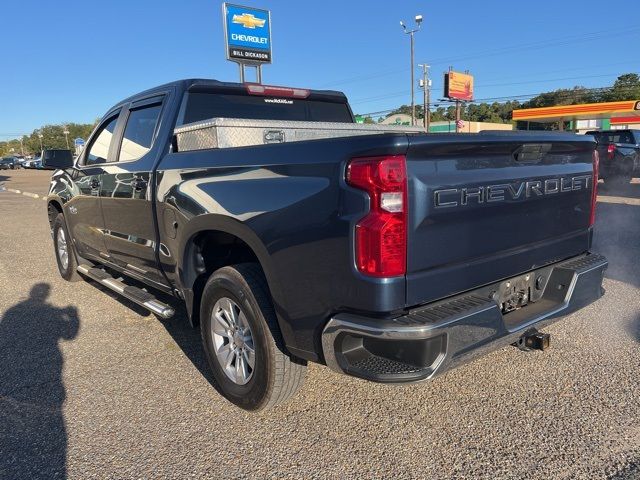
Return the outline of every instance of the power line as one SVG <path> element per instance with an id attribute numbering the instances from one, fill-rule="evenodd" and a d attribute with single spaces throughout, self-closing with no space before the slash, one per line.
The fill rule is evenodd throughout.
<path id="1" fill-rule="evenodd" d="M 525 50 L 539 49 L 546 47 L 559 47 L 577 43 L 582 43 L 631 34 L 640 33 L 640 27 L 636 26 L 631 26 L 611 32 L 611 29 L 584 34 L 580 34 L 558 37 L 537 42 L 519 44 L 490 50 L 454 57 L 444 57 L 433 59 L 430 63 L 432 66 L 437 65 L 449 65 L 455 62 L 465 60 L 471 60 L 509 53 L 513 53 Z M 319 88 L 326 88 L 326 87 L 351 83 L 372 78 L 377 78 L 408 71 L 410 68 L 396 68 L 371 73 L 367 75 L 360 75 L 342 80 L 335 81 L 320 85 Z"/>
<path id="2" fill-rule="evenodd" d="M 577 90 L 565 89 L 563 91 L 541 92 L 536 93 L 496 97 L 487 97 L 473 100 L 465 103 L 470 104 L 484 103 L 491 101 L 502 103 L 509 101 L 524 100 L 547 94 L 552 94 L 557 100 L 564 100 L 581 95 L 604 93 L 613 90 L 612 86 L 606 87 L 586 88 Z M 366 113 L 358 114 L 364 116 L 371 116 L 387 114 L 398 110 L 397 106 L 396 108 Z M 623 93 L 636 91 L 637 87 L 633 86 L 627 87 L 618 87 L 615 91 Z M 433 103 L 436 107 L 442 104 L 454 104 L 455 100 L 443 99 Z"/>
<path id="3" fill-rule="evenodd" d="M 520 85 L 538 83 L 542 83 L 554 81 L 560 81 L 593 78 L 599 78 L 619 75 L 619 73 L 613 73 L 611 74 L 604 74 L 585 76 L 569 77 L 535 80 L 520 82 L 499 83 L 493 84 L 479 84 L 475 87 L 486 87 L 503 86 Z M 372 97 L 357 99 L 351 102 L 352 105 L 355 105 L 375 100 L 405 96 L 407 92 L 404 91 L 400 92 L 395 92 L 382 95 L 383 94 Z M 438 85 L 433 87 L 434 90 L 441 89 L 443 85 Z"/>

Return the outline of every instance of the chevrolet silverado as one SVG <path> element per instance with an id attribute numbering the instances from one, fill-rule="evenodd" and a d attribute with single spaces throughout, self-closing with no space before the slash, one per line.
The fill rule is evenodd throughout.
<path id="1" fill-rule="evenodd" d="M 601 298 L 606 259 L 591 251 L 599 162 L 593 137 L 565 133 L 485 132 L 478 134 L 426 134 L 418 128 L 356 125 L 348 101 L 340 92 L 185 79 L 155 88 L 118 102 L 99 122 L 80 157 L 43 154 L 44 167 L 54 169 L 48 200 L 48 215 L 59 272 L 68 281 L 90 278 L 165 319 L 171 316 L 177 303 L 184 303 L 190 324 L 200 327 L 204 351 L 217 388 L 228 400 L 247 410 L 261 410 L 288 399 L 302 385 L 308 361 L 321 363 L 336 371 L 372 381 L 395 383 L 426 380 L 489 351 L 514 343 L 524 350 L 547 347 L 549 337 L 538 329 Z"/>

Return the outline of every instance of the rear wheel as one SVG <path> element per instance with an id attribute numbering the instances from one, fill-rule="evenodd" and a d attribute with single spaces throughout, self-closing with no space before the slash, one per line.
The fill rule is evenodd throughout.
<path id="1" fill-rule="evenodd" d="M 225 267 L 215 271 L 204 288 L 200 312 L 202 340 L 207 359 L 213 374 L 216 387 L 224 397 L 245 410 L 260 410 L 274 406 L 290 398 L 302 385 L 306 371 L 306 362 L 294 357 L 287 352 L 281 335 L 264 276 L 258 265 L 249 263 Z"/>
<path id="2" fill-rule="evenodd" d="M 57 263 L 60 274 L 64 280 L 73 282 L 81 280 L 81 276 L 77 273 L 77 262 L 69 234 L 68 234 L 63 214 L 59 213 L 56 217 L 53 224 L 53 240 Z"/>

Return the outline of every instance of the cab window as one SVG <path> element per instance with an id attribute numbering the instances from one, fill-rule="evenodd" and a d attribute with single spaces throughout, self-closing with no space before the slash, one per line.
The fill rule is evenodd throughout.
<path id="1" fill-rule="evenodd" d="M 119 154 L 119 161 L 131 161 L 136 160 L 144 156 L 151 148 L 154 134 L 161 110 L 161 104 L 154 104 L 138 108 L 130 111 L 122 141 Z"/>
<path id="2" fill-rule="evenodd" d="M 87 151 L 84 164 L 87 165 L 92 165 L 106 163 L 108 160 L 108 155 L 110 146 L 113 139 L 113 135 L 118 119 L 118 115 L 114 115 L 102 125 L 94 137 Z"/>

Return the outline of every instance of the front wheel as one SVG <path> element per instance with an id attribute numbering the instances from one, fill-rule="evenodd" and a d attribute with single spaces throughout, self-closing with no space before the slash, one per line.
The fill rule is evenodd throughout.
<path id="1" fill-rule="evenodd" d="M 52 232 L 55 252 L 59 272 L 63 279 L 73 282 L 78 281 L 82 279 L 76 270 L 77 263 L 70 237 L 67 230 L 63 214 L 59 213 L 54 220 Z"/>
<path id="2" fill-rule="evenodd" d="M 245 410 L 262 410 L 283 402 L 292 396 L 302 385 L 306 371 L 306 362 L 293 356 L 286 351 L 262 271 L 257 264 L 248 263 L 224 267 L 214 272 L 204 288 L 200 312 L 202 340 L 207 359 L 213 375 L 216 388 L 227 399 Z"/>

